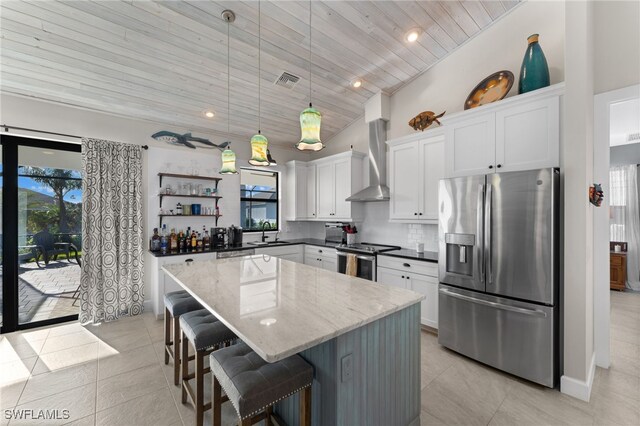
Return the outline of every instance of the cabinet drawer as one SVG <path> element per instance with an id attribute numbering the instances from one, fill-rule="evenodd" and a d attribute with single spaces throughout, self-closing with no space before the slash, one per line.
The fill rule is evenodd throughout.
<path id="1" fill-rule="evenodd" d="M 611 255 L 610 257 L 610 261 L 611 265 L 622 265 L 622 260 L 623 262 L 622 256 L 615 255 Z"/>
<path id="2" fill-rule="evenodd" d="M 378 266 L 388 268 L 394 269 L 406 272 L 412 272 L 418 274 L 430 276 L 434 277 L 438 277 L 438 263 L 433 262 L 405 259 L 382 255 L 378 256 Z"/>
<path id="3" fill-rule="evenodd" d="M 305 255 L 335 257 L 336 253 L 335 249 L 331 248 L 316 246 L 305 245 Z"/>

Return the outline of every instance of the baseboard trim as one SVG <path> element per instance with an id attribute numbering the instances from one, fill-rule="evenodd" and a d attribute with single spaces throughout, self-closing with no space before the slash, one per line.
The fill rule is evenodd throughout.
<path id="1" fill-rule="evenodd" d="M 568 395 L 587 402 L 589 401 L 594 380 L 596 363 L 595 360 L 595 352 L 592 355 L 589 373 L 586 381 L 579 380 L 565 375 L 561 376 L 561 384 L 560 388 L 561 392 Z"/>

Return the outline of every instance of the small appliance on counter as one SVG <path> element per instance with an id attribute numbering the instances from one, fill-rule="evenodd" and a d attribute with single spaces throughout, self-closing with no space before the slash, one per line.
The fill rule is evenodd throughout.
<path id="1" fill-rule="evenodd" d="M 237 227 L 232 224 L 227 230 L 227 245 L 230 247 L 238 247 L 242 245 L 243 241 L 243 230 L 241 227 Z"/>
<path id="2" fill-rule="evenodd" d="M 346 243 L 346 234 L 345 227 L 350 225 L 348 223 L 338 222 L 329 222 L 325 224 L 325 242 L 333 242 L 337 243 L 342 244 Z"/>
<path id="3" fill-rule="evenodd" d="M 224 248 L 225 244 L 225 236 L 227 232 L 226 228 L 220 227 L 211 228 L 211 246 L 215 249 Z"/>

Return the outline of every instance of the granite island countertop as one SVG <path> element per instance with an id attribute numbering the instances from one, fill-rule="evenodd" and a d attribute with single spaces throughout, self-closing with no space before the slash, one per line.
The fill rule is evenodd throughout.
<path id="1" fill-rule="evenodd" d="M 305 350 L 420 302 L 425 296 L 412 291 L 390 286 L 385 286 L 369 281 L 270 256 L 253 255 L 242 257 L 190 263 L 166 265 L 161 268 L 245 342 L 266 361 L 274 362 Z"/>

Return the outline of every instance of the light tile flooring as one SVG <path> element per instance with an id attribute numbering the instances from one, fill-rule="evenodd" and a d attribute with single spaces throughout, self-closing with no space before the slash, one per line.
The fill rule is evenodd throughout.
<path id="1" fill-rule="evenodd" d="M 195 421 L 192 407 L 180 404 L 180 390 L 172 385 L 172 368 L 163 364 L 162 323 L 147 314 L 98 326 L 82 327 L 75 323 L 0 336 L 0 424 L 34 424 L 39 422 L 7 419 L 4 409 L 69 410 L 69 419 L 60 421 L 42 420 L 39 424 L 110 425 L 193 425 Z M 593 425 L 640 424 L 640 294 L 612 293 L 612 367 L 608 370 L 598 369 L 590 403 L 585 403 L 552 390 L 528 383 L 465 358 L 439 346 L 436 337 L 427 333 L 422 334 L 422 424 L 503 425 L 548 425 L 566 424 Z M 224 424 L 234 424 L 233 408 L 225 403 Z M 210 425 L 211 419 L 209 414 L 204 420 Z"/>

